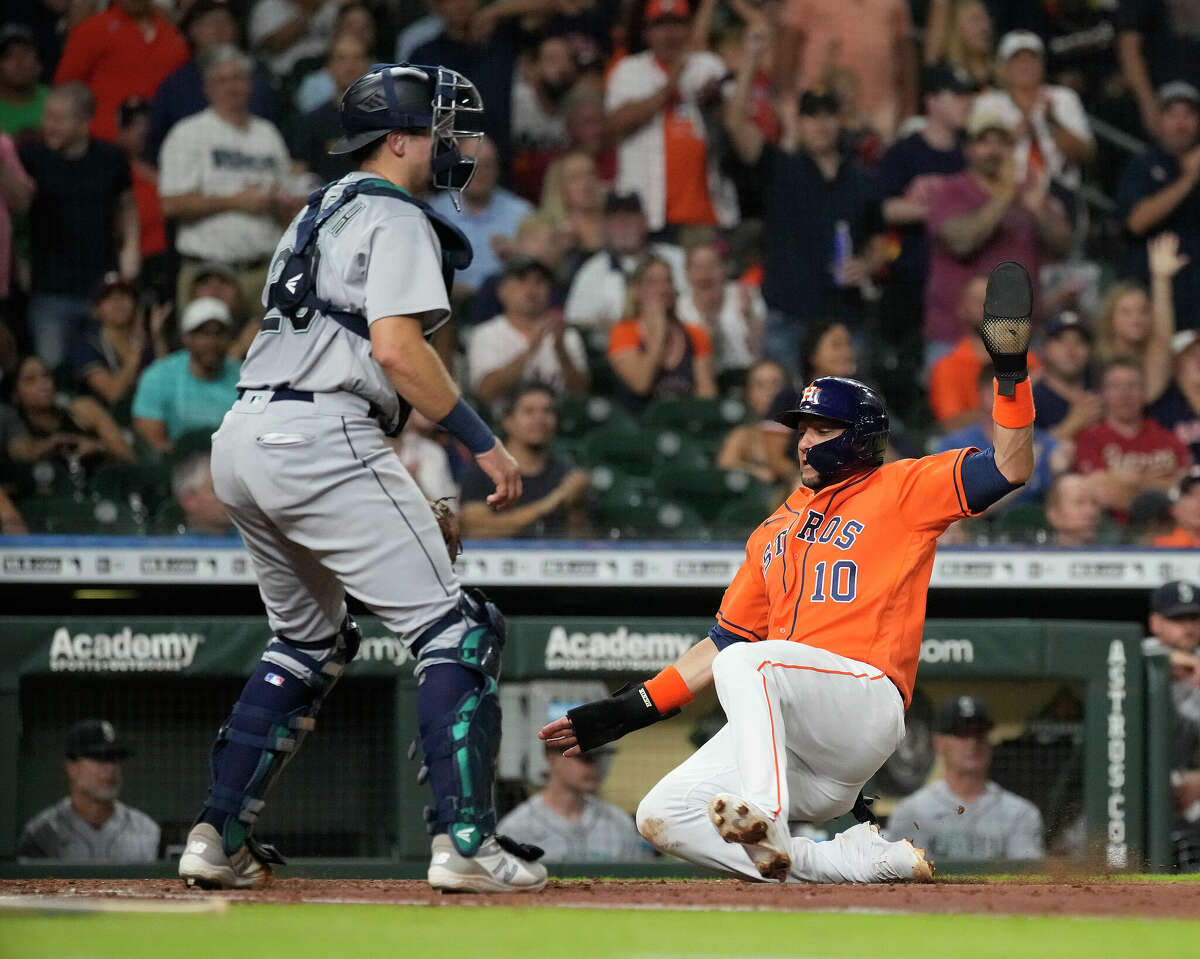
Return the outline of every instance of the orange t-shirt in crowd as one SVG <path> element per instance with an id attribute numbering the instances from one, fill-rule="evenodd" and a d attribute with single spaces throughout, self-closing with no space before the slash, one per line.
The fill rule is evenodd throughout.
<path id="1" fill-rule="evenodd" d="M 814 492 L 802 486 L 748 538 L 745 560 L 725 593 L 716 620 L 723 629 L 751 641 L 771 639 L 802 643 L 874 666 L 888 675 L 909 705 L 916 676 L 926 611 L 926 598 L 938 537 L 955 520 L 971 515 L 963 488 L 962 463 L 970 448 L 883 465 Z"/>
<path id="2" fill-rule="evenodd" d="M 1172 533 L 1157 537 L 1152 542 L 1153 547 L 1174 548 L 1200 548 L 1200 539 L 1180 527 L 1176 527 Z"/>
<path id="3" fill-rule="evenodd" d="M 96 97 L 96 110 L 89 129 L 92 136 L 111 141 L 117 138 L 117 108 L 127 97 L 135 95 L 152 99 L 163 80 L 189 60 L 190 53 L 186 40 L 174 25 L 152 6 L 148 18 L 148 32 L 118 5 L 114 4 L 106 10 L 85 18 L 69 34 L 53 80 L 56 85 L 77 81 L 85 83 Z"/>
<path id="4" fill-rule="evenodd" d="M 980 388 L 977 380 L 987 360 L 980 358 L 973 347 L 972 337 L 962 337 L 955 348 L 935 363 L 930 373 L 929 390 L 929 404 L 938 422 L 944 422 L 962 413 L 980 409 Z M 1028 368 L 1035 371 L 1041 366 L 1038 359 L 1032 352 L 1028 357 Z"/>
<path id="5" fill-rule="evenodd" d="M 707 165 L 707 142 L 697 132 L 690 118 L 677 112 L 674 108 L 668 108 L 664 116 L 664 138 L 666 193 L 665 222 L 672 225 L 692 225 L 715 226 L 718 221 L 709 193 Z"/>
<path id="6" fill-rule="evenodd" d="M 637 319 L 628 319 L 615 324 L 610 332 L 608 355 L 612 356 L 628 350 L 641 348 L 643 344 L 640 323 Z M 694 356 L 707 356 L 713 353 L 711 338 L 704 328 L 695 324 L 681 323 L 683 328 L 691 343 Z"/>

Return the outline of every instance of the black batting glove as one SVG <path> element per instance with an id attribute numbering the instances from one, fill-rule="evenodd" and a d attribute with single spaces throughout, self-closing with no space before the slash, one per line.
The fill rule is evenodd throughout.
<path id="1" fill-rule="evenodd" d="M 664 714 L 660 713 L 642 683 L 635 687 L 627 684 L 608 698 L 584 704 L 568 711 L 566 715 L 570 719 L 580 750 L 584 752 L 614 741 L 629 733 L 678 714 L 678 708 Z"/>
<path id="2" fill-rule="evenodd" d="M 1032 334 L 1033 289 L 1029 274 L 1022 265 L 1013 261 L 1004 261 L 992 270 L 988 280 L 983 319 L 979 332 L 992 361 L 1000 395 L 1010 397 L 1014 395 L 1015 385 L 1028 377 L 1027 351 Z"/>

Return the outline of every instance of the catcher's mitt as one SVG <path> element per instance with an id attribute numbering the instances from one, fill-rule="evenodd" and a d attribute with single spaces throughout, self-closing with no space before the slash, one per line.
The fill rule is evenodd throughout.
<path id="1" fill-rule="evenodd" d="M 449 505 L 450 497 L 444 497 L 429 503 L 440 529 L 451 563 L 453 563 L 461 552 L 461 545 L 459 521 L 457 515 Z"/>

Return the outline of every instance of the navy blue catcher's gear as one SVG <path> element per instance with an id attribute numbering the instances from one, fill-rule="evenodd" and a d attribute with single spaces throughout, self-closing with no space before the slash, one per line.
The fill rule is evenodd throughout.
<path id="1" fill-rule="evenodd" d="M 383 137 L 395 130 L 427 130 L 433 139 L 431 162 L 435 188 L 450 190 L 457 207 L 459 193 L 469 183 L 474 171 L 475 148 L 483 135 L 480 125 L 484 108 L 482 98 L 473 83 L 457 71 L 438 66 L 402 64 L 376 64 L 348 88 L 341 102 L 341 123 L 344 133 L 329 151 L 332 155 L 350 153 Z M 464 153 L 461 148 L 466 142 L 473 145 Z"/>
<path id="2" fill-rule="evenodd" d="M 836 438 L 814 446 L 806 454 L 807 463 L 813 467 L 824 482 L 835 481 L 882 464 L 889 433 L 889 419 L 883 400 L 875 390 L 856 380 L 843 377 L 826 376 L 816 379 L 802 391 L 799 406 L 775 416 L 777 422 L 794 429 L 807 418 L 818 418 L 844 424 L 847 429 Z"/>

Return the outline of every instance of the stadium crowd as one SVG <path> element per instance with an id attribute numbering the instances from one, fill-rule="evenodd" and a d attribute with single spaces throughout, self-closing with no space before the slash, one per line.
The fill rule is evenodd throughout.
<path id="1" fill-rule="evenodd" d="M 525 499 L 509 516 L 492 513 L 463 449 L 415 415 L 394 445 L 429 497 L 459 496 L 468 536 L 741 536 L 798 481 L 793 441 L 770 417 L 812 376 L 851 373 L 879 387 L 892 407 L 894 456 L 990 442 L 990 368 L 979 335 L 985 278 L 996 261 L 1018 259 L 1039 278 L 1035 338 L 1038 469 L 1029 486 L 946 534 L 949 541 L 1200 546 L 1200 175 L 1200 4 L 1129 0 L 1107 4 L 956 0 L 428 0 L 111 0 L 13 0 L 0 27 L 0 531 L 229 533 L 203 462 L 209 435 L 234 399 L 239 367 L 258 329 L 267 263 L 282 231 L 313 190 L 349 171 L 346 158 L 325 153 L 339 129 L 338 97 L 374 61 L 440 63 L 465 73 L 488 106 L 475 176 L 456 211 L 446 193 L 431 198 L 473 241 L 475 261 L 455 279 L 455 316 L 434 341 L 464 389 L 502 432 L 525 473 Z"/>

